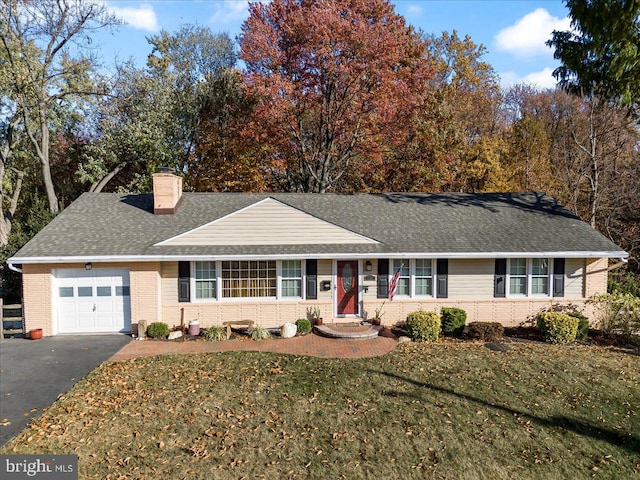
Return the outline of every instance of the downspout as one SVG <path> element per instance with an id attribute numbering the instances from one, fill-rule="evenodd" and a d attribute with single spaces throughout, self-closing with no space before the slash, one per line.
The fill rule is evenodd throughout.
<path id="1" fill-rule="evenodd" d="M 22 273 L 22 268 L 18 267 L 17 267 L 12 263 L 7 262 L 7 264 L 10 270 L 11 270 L 18 273 Z"/>

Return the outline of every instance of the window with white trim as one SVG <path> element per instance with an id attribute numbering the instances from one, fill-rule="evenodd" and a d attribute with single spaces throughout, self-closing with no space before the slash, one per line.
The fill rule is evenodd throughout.
<path id="1" fill-rule="evenodd" d="M 433 259 L 394 259 L 392 271 L 389 272 L 390 278 L 400 269 L 400 274 L 395 295 L 409 297 L 434 297 L 435 267 Z"/>
<path id="2" fill-rule="evenodd" d="M 430 259 L 415 259 L 415 266 L 414 274 L 415 278 L 415 296 L 433 296 L 433 261 Z"/>
<path id="3" fill-rule="evenodd" d="M 536 258 L 531 260 L 531 295 L 549 295 L 549 261 L 545 258 Z"/>
<path id="4" fill-rule="evenodd" d="M 221 262 L 222 298 L 275 298 L 277 289 L 277 280 L 276 261 L 272 260 L 270 261 L 225 261 Z"/>
<path id="5" fill-rule="evenodd" d="M 519 259 L 511 259 L 509 263 L 509 295 L 526 295 L 527 279 L 527 259 L 517 258 Z"/>
<path id="6" fill-rule="evenodd" d="M 546 258 L 532 258 L 528 259 L 522 258 L 508 259 L 508 275 L 509 295 L 514 296 L 549 296 L 552 274 L 550 261 Z"/>
<path id="7" fill-rule="evenodd" d="M 395 296 L 410 296 L 411 277 L 410 272 L 410 260 L 399 260 L 394 260 L 392 276 L 400 269 L 400 277 L 399 275 Z"/>
<path id="8" fill-rule="evenodd" d="M 216 275 L 216 266 L 215 262 L 209 261 L 194 261 L 195 279 L 195 299 L 213 299 L 217 298 L 216 285 L 217 276 Z"/>
<path id="9" fill-rule="evenodd" d="M 295 297 L 302 298 L 302 262 L 299 260 L 283 260 L 281 263 L 281 297 Z"/>

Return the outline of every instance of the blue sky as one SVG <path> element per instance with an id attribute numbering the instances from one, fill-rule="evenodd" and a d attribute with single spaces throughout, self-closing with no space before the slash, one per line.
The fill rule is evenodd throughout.
<path id="1" fill-rule="evenodd" d="M 562 0 L 393 0 L 396 12 L 404 16 L 410 24 L 428 33 L 439 35 L 443 32 L 457 30 L 460 36 L 469 35 L 475 43 L 484 45 L 488 51 L 484 59 L 491 64 L 500 76 L 502 85 L 507 86 L 519 82 L 532 83 L 542 88 L 553 88 L 555 81 L 550 73 L 559 65 L 553 58 L 553 51 L 544 45 L 553 30 L 566 30 L 570 28 L 568 12 Z M 145 38 L 164 29 L 169 32 L 177 30 L 182 24 L 191 23 L 207 26 L 214 32 L 228 32 L 234 39 L 240 32 L 240 27 L 248 15 L 247 0 L 169 0 L 157 1 L 105 0 L 106 6 L 126 23 L 112 33 L 103 33 L 94 39 L 101 47 L 102 61 L 107 65 L 132 58 L 140 67 L 144 65 L 151 49 Z"/>

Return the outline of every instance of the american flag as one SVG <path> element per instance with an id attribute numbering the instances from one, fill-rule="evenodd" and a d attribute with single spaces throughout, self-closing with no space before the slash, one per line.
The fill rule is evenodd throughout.
<path id="1" fill-rule="evenodd" d="M 388 289 L 389 297 L 390 301 L 392 301 L 395 295 L 396 290 L 398 285 L 399 277 L 400 277 L 403 264 L 402 264 L 395 273 L 392 278 L 389 285 L 389 291 Z"/>

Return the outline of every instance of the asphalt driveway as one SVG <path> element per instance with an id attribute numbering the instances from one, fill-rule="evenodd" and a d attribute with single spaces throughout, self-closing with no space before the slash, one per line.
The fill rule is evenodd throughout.
<path id="1" fill-rule="evenodd" d="M 40 340 L 6 339 L 0 341 L 0 447 L 6 443 L 23 429 L 31 419 L 40 415 L 44 409 L 53 403 L 59 395 L 65 393 L 77 382 L 132 340 L 129 336 L 121 334 L 111 335 L 79 335 L 47 337 Z"/>

